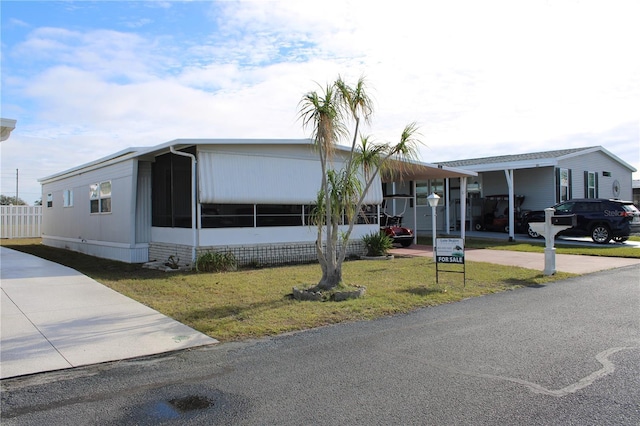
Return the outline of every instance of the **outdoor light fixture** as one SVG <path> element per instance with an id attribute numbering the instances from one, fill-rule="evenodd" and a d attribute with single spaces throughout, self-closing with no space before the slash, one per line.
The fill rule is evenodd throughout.
<path id="1" fill-rule="evenodd" d="M 434 192 L 426 198 L 432 210 L 432 240 L 433 256 L 435 261 L 436 251 L 436 208 L 438 204 L 440 197 Z"/>

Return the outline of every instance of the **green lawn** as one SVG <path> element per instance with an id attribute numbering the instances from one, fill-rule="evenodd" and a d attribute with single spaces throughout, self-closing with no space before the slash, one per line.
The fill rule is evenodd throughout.
<path id="1" fill-rule="evenodd" d="M 221 341 L 230 341 L 277 334 L 348 321 L 366 320 L 394 314 L 403 313 L 423 307 L 458 301 L 466 298 L 528 286 L 538 286 L 573 275 L 561 272 L 551 277 L 544 277 L 541 271 L 476 262 L 466 262 L 466 273 L 440 273 L 440 282 L 436 283 L 435 265 L 431 258 L 397 258 L 393 260 L 351 261 L 344 264 L 343 276 L 346 284 L 367 286 L 364 298 L 341 302 L 300 302 L 289 297 L 293 286 L 303 287 L 316 284 L 321 275 L 318 264 L 246 270 L 223 273 L 172 272 L 168 273 L 144 269 L 139 265 L 126 264 L 44 246 L 40 243 L 40 239 L 1 240 L 3 246 L 33 254 L 72 267 L 109 287 Z M 491 243 L 490 248 L 506 248 L 510 245 Z M 458 264 L 447 268 L 463 271 Z M 470 246 L 478 246 L 480 242 L 471 242 Z"/>

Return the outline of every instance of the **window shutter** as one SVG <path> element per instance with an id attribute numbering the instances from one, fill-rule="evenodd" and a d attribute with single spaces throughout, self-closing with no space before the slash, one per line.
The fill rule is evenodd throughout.
<path id="1" fill-rule="evenodd" d="M 589 173 L 588 171 L 584 171 L 584 198 L 589 198 L 589 193 L 588 189 L 589 189 L 588 183 Z"/>
<path id="2" fill-rule="evenodd" d="M 572 169 L 569 169 L 568 172 L 568 199 L 572 199 L 573 198 L 572 189 Z"/>
<path id="3" fill-rule="evenodd" d="M 594 173 L 595 179 L 595 198 L 599 198 L 599 192 L 598 177 L 598 173 L 596 172 Z"/>
<path id="4" fill-rule="evenodd" d="M 560 188 L 561 184 L 560 183 L 560 168 L 555 167 L 555 178 L 556 198 L 556 203 L 559 203 L 561 194 Z"/>

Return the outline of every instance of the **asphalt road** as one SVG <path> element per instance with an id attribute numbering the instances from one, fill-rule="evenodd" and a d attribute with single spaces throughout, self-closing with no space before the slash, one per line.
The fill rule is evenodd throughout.
<path id="1" fill-rule="evenodd" d="M 630 266 L 560 281 L 544 286 L 520 289 L 374 321 L 339 325 L 249 342 L 223 344 L 161 356 L 81 368 L 2 381 L 2 425 L 146 425 L 167 424 L 290 425 L 640 425 L 640 266 Z"/>

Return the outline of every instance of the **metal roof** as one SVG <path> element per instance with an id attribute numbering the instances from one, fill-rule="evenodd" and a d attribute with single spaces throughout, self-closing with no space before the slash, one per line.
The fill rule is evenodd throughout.
<path id="1" fill-rule="evenodd" d="M 508 169 L 519 169 L 550 166 L 555 166 L 561 160 L 590 153 L 600 151 L 614 160 L 620 163 L 632 171 L 636 171 L 636 169 L 613 154 L 601 146 L 593 146 L 591 147 L 573 148 L 538 152 L 468 159 L 439 162 L 435 164 L 451 167 L 457 167 L 478 172 L 483 171 L 501 170 Z"/>
<path id="2" fill-rule="evenodd" d="M 314 142 L 310 139 L 176 139 L 162 144 L 150 147 L 131 147 L 85 164 L 39 179 L 39 183 L 45 183 L 103 167 L 112 164 L 134 158 L 141 158 L 148 159 L 169 152 L 170 147 L 181 149 L 196 145 L 236 145 L 240 146 L 259 145 L 312 146 Z M 398 173 L 387 174 L 381 177 L 383 181 L 400 180 L 423 180 L 441 178 L 451 178 L 468 176 L 477 176 L 476 172 L 443 165 L 423 163 L 417 162 L 408 162 L 398 163 L 398 167 L 394 168 Z M 347 152 L 351 151 L 349 146 L 337 146 L 337 149 Z"/>

